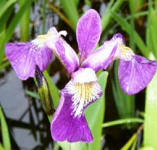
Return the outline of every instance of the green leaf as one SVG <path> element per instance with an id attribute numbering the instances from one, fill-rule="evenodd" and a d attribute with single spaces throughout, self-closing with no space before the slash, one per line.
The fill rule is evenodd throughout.
<path id="1" fill-rule="evenodd" d="M 152 80 L 149 84 L 146 90 L 146 97 L 145 101 L 146 99 L 145 106 L 145 113 L 144 130 L 144 146 L 149 146 L 153 148 L 155 149 L 153 150 L 157 149 L 157 139 L 156 141 L 157 137 L 157 92 L 156 88 L 157 84 L 157 73 L 156 73 Z"/>
<path id="2" fill-rule="evenodd" d="M 10 0 L 6 1 L 2 1 L 0 4 L 0 19 L 4 14 L 5 12 L 6 14 L 7 9 L 17 1 L 18 0 Z"/>
<path id="3" fill-rule="evenodd" d="M 3 39 L 5 35 L 6 28 L 7 30 L 7 24 L 8 26 L 7 22 L 9 18 L 12 14 L 14 9 L 13 6 L 13 5 L 10 7 L 9 8 L 5 14 L 0 18 L 0 38 L 2 36 Z M 4 35 L 2 35 L 3 33 Z"/>
<path id="4" fill-rule="evenodd" d="M 130 96 L 124 93 L 120 86 L 119 80 L 118 77 L 118 69 L 119 63 L 120 62 L 116 61 L 114 67 L 114 80 L 112 79 L 111 81 L 112 85 L 113 95 L 117 110 L 118 110 L 119 117 L 122 118 L 129 118 L 134 117 L 135 108 L 134 104 L 135 106 L 135 101 L 134 96 Z"/>
<path id="5" fill-rule="evenodd" d="M 88 124 L 91 130 L 94 140 L 91 144 L 88 144 L 89 150 L 100 150 L 101 148 L 101 138 L 102 128 L 102 124 L 104 119 L 105 105 L 105 90 L 107 81 L 108 73 L 109 72 L 103 71 L 98 77 L 98 81 L 101 87 L 104 92 L 103 96 L 98 100 L 88 107 L 86 111 L 85 112 L 86 118 L 88 122 Z"/>
<path id="6" fill-rule="evenodd" d="M 102 25 L 102 30 L 105 30 L 107 26 L 112 19 L 112 13 L 110 12 L 114 12 L 118 11 L 118 10 L 125 0 L 118 0 L 114 3 L 114 0 L 111 0 L 108 5 L 108 7 L 107 7 L 105 12 L 103 16 L 102 17 L 101 21 Z M 112 6 L 113 3 L 115 5 Z"/>
<path id="7" fill-rule="evenodd" d="M 80 1 L 81 0 L 74 0 L 76 7 L 77 7 Z"/>
<path id="8" fill-rule="evenodd" d="M 21 19 L 20 24 L 20 40 L 23 41 L 28 41 L 29 37 L 29 31 L 30 17 L 31 1 L 33 0 L 29 0 L 27 1 L 28 5 L 26 8 L 25 12 Z M 21 8 L 23 6 L 23 2 L 25 2 L 21 0 L 19 2 Z"/>
<path id="9" fill-rule="evenodd" d="M 132 33 L 134 36 L 134 42 L 140 50 L 142 54 L 146 57 L 148 57 L 149 53 L 149 51 L 145 44 L 139 35 L 135 30 L 133 32 L 132 29 L 131 25 L 125 20 L 125 19 L 113 12 L 112 13 L 112 18 L 121 26 L 123 30 L 127 32 L 131 37 Z"/>
<path id="10" fill-rule="evenodd" d="M 133 143 L 131 147 L 131 150 L 136 150 L 137 140 L 137 138 L 136 138 Z"/>
<path id="11" fill-rule="evenodd" d="M 73 25 L 73 30 L 75 31 L 78 19 L 79 19 L 79 16 L 75 0 L 60 0 L 61 6 L 63 6 L 63 9 L 65 13 Z"/>
<path id="12" fill-rule="evenodd" d="M 38 93 L 27 90 L 25 90 L 25 93 L 29 96 L 36 99 L 39 99 L 39 94 Z"/>
<path id="13" fill-rule="evenodd" d="M 8 61 L 5 62 L 0 64 L 0 71 L 6 67 L 10 65 L 10 62 Z"/>
<path id="14" fill-rule="evenodd" d="M 13 18 L 6 31 L 5 36 L 2 40 L 1 38 L 0 45 L 0 52 L 1 50 L 0 58 L 0 62 L 4 56 L 4 46 L 7 41 L 9 41 L 13 34 L 15 29 L 24 13 L 27 8 L 29 3 L 28 2 L 27 0 L 24 0 L 24 2 L 22 6 Z"/>
<path id="15" fill-rule="evenodd" d="M 89 6 L 90 8 L 91 6 L 92 5 L 90 0 L 85 0 L 85 4 Z"/>
<path id="16" fill-rule="evenodd" d="M 50 93 L 53 103 L 54 108 L 56 109 L 57 108 L 60 97 L 59 95 L 59 91 L 55 84 L 52 82 L 51 78 L 46 70 L 44 73 L 44 76 L 47 82 L 49 87 Z"/>
<path id="17" fill-rule="evenodd" d="M 150 52 L 151 50 L 157 59 L 157 43 L 156 45 L 157 37 L 157 30 L 156 32 L 157 26 L 157 16 L 155 10 L 153 8 L 149 8 L 149 12 L 147 16 L 148 20 L 147 18 L 148 21 L 146 30 L 146 41 Z"/>
<path id="18" fill-rule="evenodd" d="M 137 141 L 137 138 L 138 134 L 136 133 L 137 134 L 133 134 L 133 135 L 127 142 L 120 150 L 130 150 L 128 149 L 132 146 L 131 145 L 135 144 L 133 143 Z"/>
<path id="19" fill-rule="evenodd" d="M 59 144 L 61 146 L 63 150 L 74 150 L 72 149 L 77 150 L 88 150 L 87 144 L 79 142 L 75 143 L 62 142 L 58 142 L 58 146 Z"/>
<path id="20" fill-rule="evenodd" d="M 129 2 L 131 13 L 135 13 L 143 7 L 144 0 L 129 0 Z"/>
<path id="21" fill-rule="evenodd" d="M 0 107 L 0 115 L 1 123 L 2 135 L 2 139 L 5 150 L 11 150 L 11 145 L 9 133 L 7 123 L 2 110 L 1 105 Z"/>
<path id="22" fill-rule="evenodd" d="M 0 145 L 0 150 L 5 150 L 3 146 L 2 145 L 1 143 Z"/>
<path id="23" fill-rule="evenodd" d="M 138 123 L 142 123 L 145 121 L 143 119 L 137 118 L 128 118 L 124 119 L 121 119 L 108 122 L 105 123 L 101 126 L 105 128 L 108 127 L 119 125 L 125 124 Z"/>

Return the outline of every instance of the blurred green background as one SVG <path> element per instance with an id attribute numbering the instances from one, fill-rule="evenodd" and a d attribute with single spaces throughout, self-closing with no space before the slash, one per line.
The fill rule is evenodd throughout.
<path id="1" fill-rule="evenodd" d="M 50 27 L 55 26 L 58 30 L 67 30 L 68 34 L 65 40 L 77 51 L 77 46 L 75 34 L 76 25 L 79 18 L 85 11 L 91 8 L 96 9 L 101 16 L 102 24 L 102 34 L 100 44 L 111 37 L 114 33 L 121 32 L 125 37 L 127 45 L 133 49 L 135 53 L 146 57 L 153 60 L 157 59 L 157 0 L 69 0 L 0 0 L 0 102 L 1 106 L 0 111 L 0 129 L 1 133 L 0 140 L 0 150 L 77 150 L 134 150 L 138 149 L 143 150 L 157 150 L 157 74 L 147 88 L 135 96 L 127 96 L 120 88 L 117 73 L 119 61 L 117 61 L 109 67 L 107 71 L 99 72 L 98 79 L 104 91 L 103 97 L 88 108 L 85 113 L 94 137 L 94 142 L 90 144 L 80 143 L 54 142 L 51 138 L 49 127 L 49 121 L 41 106 L 39 99 L 40 99 L 33 79 L 22 82 L 16 76 L 5 56 L 4 47 L 6 42 L 24 41 L 28 41 L 34 38 L 39 34 L 43 34 L 47 32 Z M 56 109 L 59 99 L 59 90 L 62 89 L 68 80 L 65 74 L 65 70 L 57 59 L 55 57 L 44 74 L 48 83 L 54 106 Z"/>

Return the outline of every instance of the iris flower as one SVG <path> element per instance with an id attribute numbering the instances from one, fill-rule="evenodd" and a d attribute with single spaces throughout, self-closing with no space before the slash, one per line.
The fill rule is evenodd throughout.
<path id="1" fill-rule="evenodd" d="M 79 141 L 89 143 L 93 141 L 93 137 L 89 128 L 84 114 L 84 110 L 92 103 L 97 100 L 101 97 L 103 92 L 97 80 L 96 72 L 102 69 L 106 69 L 113 60 L 120 59 L 118 74 L 121 88 L 125 91 L 124 92 L 130 95 L 135 94 L 144 89 L 151 80 L 156 72 L 157 64 L 155 61 L 150 61 L 143 57 L 134 54 L 130 48 L 125 46 L 124 40 L 121 34 L 116 34 L 109 40 L 104 42 L 99 48 L 95 50 L 96 46 L 99 41 L 101 33 L 101 22 L 99 14 L 94 10 L 90 9 L 80 18 L 77 25 L 76 34 L 78 46 L 79 54 L 77 55 L 75 51 L 68 45 L 61 35 L 66 35 L 65 31 L 58 32 L 54 27 L 45 35 L 40 36 L 34 41 L 24 44 L 20 48 L 20 45 L 16 44 L 6 44 L 6 54 L 16 72 L 21 79 L 26 79 L 30 77 L 34 76 L 34 66 L 38 65 L 42 72 L 50 61 L 51 54 L 46 53 L 48 51 L 52 50 L 53 54 L 57 56 L 66 69 L 69 76 L 70 80 L 60 92 L 61 96 L 59 104 L 51 122 L 51 132 L 52 138 L 56 141 L 60 141 L 77 142 Z M 38 55 L 43 52 L 44 50 L 47 55 L 44 56 Z M 23 58 L 25 61 L 18 60 Z M 28 47 L 27 45 L 34 45 Z M 19 62 L 23 62 L 20 65 Z M 40 59 L 37 57 L 41 56 Z M 36 45 L 34 49 L 33 46 Z M 39 48 L 37 50 L 36 46 Z M 23 56 L 25 53 L 25 57 Z M 38 59 L 40 62 L 39 64 Z"/>
<path id="2" fill-rule="evenodd" d="M 51 48 L 63 64 L 67 70 L 71 78 L 70 80 L 61 91 L 61 97 L 59 105 L 55 113 L 51 123 L 51 134 L 53 139 L 57 141 L 62 141 L 75 142 L 80 141 L 89 143 L 93 141 L 92 135 L 85 118 L 84 111 L 87 106 L 97 100 L 101 97 L 103 92 L 97 80 L 96 72 L 102 69 L 106 69 L 111 62 L 116 59 L 120 59 L 119 70 L 118 74 L 119 78 L 120 84 L 125 93 L 129 94 L 129 95 L 138 93 L 140 91 L 149 83 L 155 73 L 157 65 L 156 61 L 150 61 L 143 57 L 134 54 L 130 48 L 125 46 L 124 40 L 121 34 L 115 34 L 109 41 L 105 41 L 103 45 L 98 48 L 99 49 L 94 50 L 100 38 L 101 32 L 101 23 L 99 15 L 96 11 L 91 9 L 82 16 L 78 22 L 76 32 L 79 53 L 79 57 L 76 55 L 74 50 L 61 38 L 55 43 L 55 47 L 52 43 L 48 43 L 48 47 Z"/>

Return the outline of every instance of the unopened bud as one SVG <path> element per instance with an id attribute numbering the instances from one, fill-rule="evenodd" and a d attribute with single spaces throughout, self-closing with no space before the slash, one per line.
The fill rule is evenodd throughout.
<path id="1" fill-rule="evenodd" d="M 48 115 L 51 114 L 52 114 L 53 110 L 52 101 L 49 90 L 47 82 L 43 75 L 43 74 L 40 70 L 38 66 L 36 66 L 36 70 L 35 74 L 37 82 L 38 90 L 38 91 L 42 105 L 42 106 L 44 110 Z"/>

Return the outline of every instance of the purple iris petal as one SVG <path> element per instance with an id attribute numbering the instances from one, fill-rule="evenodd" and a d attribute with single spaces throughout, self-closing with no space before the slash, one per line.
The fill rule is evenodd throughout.
<path id="1" fill-rule="evenodd" d="M 79 61 L 77 56 L 74 50 L 62 39 L 59 40 L 55 43 L 56 49 L 54 52 L 59 59 L 63 64 L 67 70 L 70 74 L 73 72 L 77 69 L 79 65 Z"/>
<path id="2" fill-rule="evenodd" d="M 39 48 L 31 42 L 23 43 L 24 42 L 21 42 L 17 43 L 10 43 L 6 44 L 5 48 L 6 54 L 6 56 L 9 60 L 17 75 L 21 80 L 25 80 L 29 78 L 30 77 L 34 77 L 35 75 L 35 67 L 37 64 L 39 68 L 40 68 L 42 72 L 50 62 L 52 55 L 52 54 L 51 50 L 45 47 Z"/>
<path id="3" fill-rule="evenodd" d="M 99 14 L 95 11 L 95 10 L 91 9 L 85 13 L 79 20 L 77 25 L 76 36 L 77 34 L 77 39 L 81 61 L 85 59 L 91 51 L 92 50 L 94 49 L 98 42 L 100 38 L 101 30 L 101 22 Z"/>
<path id="4" fill-rule="evenodd" d="M 119 68 L 118 71 L 118 75 L 120 83 L 121 88 L 125 91 L 124 92 L 130 95 L 135 94 L 139 92 L 146 87 L 149 82 L 150 82 L 154 75 L 156 71 L 157 66 L 157 62 L 155 61 L 150 61 L 145 58 L 141 56 L 135 55 L 132 59 L 131 61 L 120 60 Z"/>
<path id="5" fill-rule="evenodd" d="M 56 141 L 63 141 L 67 140 L 69 142 L 77 142 L 79 141 L 86 142 L 88 143 L 93 141 L 93 137 L 92 136 L 86 120 L 84 114 L 83 114 L 79 117 L 74 117 L 73 113 L 72 104 L 72 96 L 68 94 L 61 91 L 61 98 L 60 103 L 54 115 L 54 117 L 51 123 L 51 132 L 52 138 Z"/>
<path id="6" fill-rule="evenodd" d="M 117 47 L 117 45 L 116 44 L 111 46 L 112 47 L 107 46 L 108 44 L 108 42 L 105 42 L 105 44 L 99 48 L 99 49 L 95 51 L 90 55 L 85 60 L 82 64 L 82 67 L 89 68 L 91 68 L 97 72 L 98 70 L 102 69 L 106 69 L 113 59 L 113 57 L 116 51 Z"/>
<path id="7" fill-rule="evenodd" d="M 27 43 L 10 43 L 6 44 L 5 48 L 6 52 L 6 56 L 9 60 L 17 75 L 21 80 L 25 80 L 29 78 L 29 77 L 33 77 L 35 72 L 35 64 L 32 56 L 32 52 L 28 50 L 30 49 L 32 44 L 29 42 Z"/>
<path id="8" fill-rule="evenodd" d="M 35 47 L 33 51 L 34 52 L 33 56 L 34 55 L 35 64 L 38 65 L 39 69 L 40 67 L 40 71 L 44 71 L 48 65 L 49 65 L 52 58 L 52 50 L 45 46 L 43 46 L 43 47 L 39 49 L 37 47 L 35 51 Z"/>
<path id="9" fill-rule="evenodd" d="M 98 49 L 96 50 L 87 57 L 83 62 L 81 66 L 87 68 L 87 67 L 91 68 L 97 72 L 98 70 L 102 69 L 106 69 L 110 63 L 114 60 L 115 56 L 115 55 L 119 53 L 118 50 L 119 45 L 123 44 L 124 43 L 122 35 L 118 33 L 113 36 L 111 40 L 107 41 L 105 41 L 103 45 Z"/>

